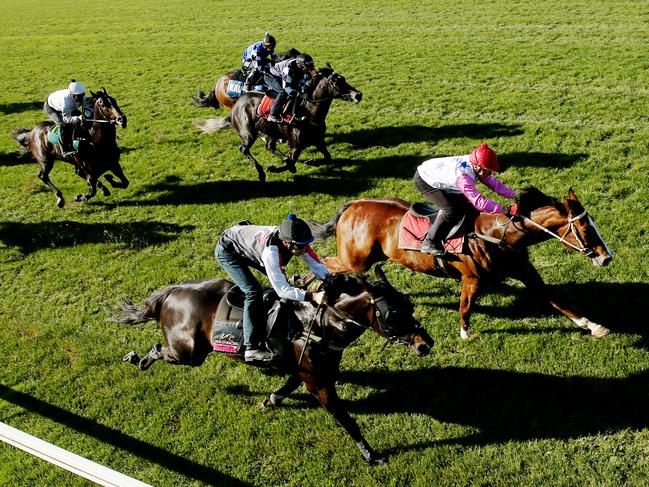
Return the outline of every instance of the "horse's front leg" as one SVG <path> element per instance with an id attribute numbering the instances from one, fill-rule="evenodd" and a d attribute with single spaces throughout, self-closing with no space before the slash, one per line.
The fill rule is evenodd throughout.
<path id="1" fill-rule="evenodd" d="M 130 182 L 126 177 L 118 161 L 116 164 L 109 169 L 113 174 L 105 174 L 104 176 L 111 186 L 115 188 L 125 189 L 129 186 Z M 119 180 L 119 182 L 114 180 L 113 173 Z M 107 196 L 111 193 L 106 194 L 104 191 L 105 196 Z"/>
<path id="2" fill-rule="evenodd" d="M 93 198 L 96 194 L 98 181 L 95 177 L 86 173 L 85 178 L 87 182 L 89 190 L 89 193 L 84 195 L 80 194 L 76 196 L 75 201 L 80 202 L 85 202 Z M 81 173 L 80 175 L 82 177 L 84 177 Z"/>
<path id="3" fill-rule="evenodd" d="M 322 406 L 336 419 L 352 438 L 355 442 L 366 462 L 372 465 L 382 465 L 387 463 L 387 459 L 375 452 L 362 435 L 359 427 L 355 420 L 351 417 L 344 407 L 338 396 L 333 382 L 327 385 L 318 384 L 312 380 L 305 380 L 305 384 L 310 393 L 316 396 Z"/>
<path id="4" fill-rule="evenodd" d="M 267 135 L 265 148 L 267 150 L 283 160 L 286 160 L 287 156 L 287 155 L 277 149 L 276 145 L 278 140 L 273 137 L 268 136 Z"/>
<path id="5" fill-rule="evenodd" d="M 577 313 L 568 307 L 555 296 L 549 289 L 535 268 L 528 262 L 524 265 L 516 266 L 516 273 L 512 276 L 524 283 L 528 289 L 538 297 L 547 299 L 553 307 L 573 321 L 580 328 L 589 330 L 592 336 L 598 338 L 609 334 L 610 330 L 602 325 L 591 321 L 587 318 Z"/>
<path id="6" fill-rule="evenodd" d="M 323 164 L 329 163 L 332 159 L 331 155 L 328 150 L 327 146 L 324 140 L 324 137 L 322 137 L 314 144 L 317 150 L 323 154 L 323 158 L 318 160 L 314 159 L 305 160 L 305 164 L 317 167 Z"/>
<path id="7" fill-rule="evenodd" d="M 291 375 L 288 379 L 285 385 L 273 393 L 269 395 L 269 397 L 262 402 L 261 409 L 267 409 L 279 406 L 283 401 L 287 397 L 299 387 L 302 383 L 302 379 L 295 375 Z"/>
<path id="8" fill-rule="evenodd" d="M 480 287 L 478 278 L 474 277 L 469 277 L 463 276 L 459 310 L 460 314 L 460 337 L 465 340 L 470 337 L 469 328 L 469 324 L 472 308 L 475 304 L 479 296 Z"/>
<path id="9" fill-rule="evenodd" d="M 296 163 L 301 153 L 302 149 L 298 147 L 291 147 L 288 156 L 283 158 L 285 165 L 280 167 L 274 166 L 270 166 L 269 169 L 270 172 L 277 173 L 281 172 L 288 171 L 294 174 L 297 172 L 296 167 Z"/>

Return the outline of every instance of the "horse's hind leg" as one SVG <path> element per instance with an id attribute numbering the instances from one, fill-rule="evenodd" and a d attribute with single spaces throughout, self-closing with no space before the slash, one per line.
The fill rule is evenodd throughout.
<path id="1" fill-rule="evenodd" d="M 255 140 L 255 138 L 250 134 L 241 135 L 242 143 L 240 147 L 240 150 L 253 164 L 258 173 L 258 177 L 261 183 L 265 182 L 266 176 L 263 168 L 254 157 L 251 153 L 250 150 Z"/>
<path id="2" fill-rule="evenodd" d="M 276 148 L 277 141 L 278 140 L 274 138 L 269 136 L 266 140 L 266 144 L 265 146 L 266 150 L 267 150 L 275 155 L 284 161 L 287 157 L 287 155 L 283 153 Z"/>
<path id="3" fill-rule="evenodd" d="M 316 167 L 321 165 L 325 163 L 329 163 L 332 159 L 331 155 L 328 150 L 328 149 L 323 137 L 314 144 L 317 150 L 323 154 L 323 158 L 319 160 L 311 159 L 304 162 L 305 164 Z"/>
<path id="4" fill-rule="evenodd" d="M 288 171 L 294 174 L 297 172 L 296 166 L 296 162 L 299 157 L 301 153 L 301 148 L 294 147 L 289 150 L 289 155 L 283 158 L 285 165 L 280 167 L 274 166 L 270 166 L 269 169 L 270 172 L 277 173 L 281 172 Z"/>
<path id="5" fill-rule="evenodd" d="M 302 380 L 297 376 L 294 375 L 289 377 L 285 385 L 273 393 L 269 395 L 269 397 L 262 402 L 261 409 L 265 409 L 275 407 L 280 405 L 286 397 L 287 397 L 294 391 L 302 384 Z"/>
<path id="6" fill-rule="evenodd" d="M 42 182 L 48 186 L 55 195 L 57 199 L 57 208 L 64 208 L 65 202 L 61 191 L 50 181 L 49 174 L 53 167 L 55 161 L 46 161 L 42 162 L 39 162 L 40 168 L 39 172 L 38 177 Z"/>
<path id="7" fill-rule="evenodd" d="M 178 359 L 171 354 L 168 349 L 159 344 L 155 344 L 152 348 L 145 356 L 140 359 L 138 355 L 133 351 L 128 353 L 123 359 L 123 361 L 138 366 L 142 370 L 147 370 L 156 360 L 164 360 L 169 363 L 174 364 L 179 364 Z"/>

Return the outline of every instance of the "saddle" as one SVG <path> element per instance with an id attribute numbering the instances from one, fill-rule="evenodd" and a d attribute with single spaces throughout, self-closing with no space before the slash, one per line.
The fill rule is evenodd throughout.
<path id="1" fill-rule="evenodd" d="M 417 202 L 412 204 L 410 208 L 404 215 L 401 220 L 399 227 L 399 238 L 398 247 L 399 249 L 420 251 L 423 242 L 430 227 L 435 220 L 438 213 L 439 209 L 424 203 Z M 443 245 L 447 252 L 455 254 L 465 253 L 465 224 L 468 224 L 466 215 L 449 231 L 449 233 L 444 239 Z"/>
<path id="2" fill-rule="evenodd" d="M 218 304 L 212 327 L 212 346 L 214 351 L 242 357 L 245 351 L 243 343 L 243 310 L 245 295 L 238 286 L 233 286 Z M 277 357 L 282 358 L 288 356 L 290 343 L 302 333 L 302 324 L 293 311 L 290 301 L 279 299 L 274 290 L 266 288 L 263 294 L 263 308 L 266 319 L 266 345 Z"/>
<path id="3" fill-rule="evenodd" d="M 58 146 L 59 151 L 63 152 L 63 143 L 61 131 L 59 125 L 54 125 L 50 126 L 47 132 L 47 141 L 53 145 Z M 82 136 L 78 136 L 76 132 L 85 132 L 76 128 L 72 134 L 72 146 L 75 151 L 79 151 L 82 144 L 88 140 Z"/>
<path id="4" fill-rule="evenodd" d="M 262 118 L 267 119 L 271 108 L 276 98 L 266 94 L 265 94 L 262 100 L 257 108 L 257 115 Z M 291 123 L 293 116 L 288 109 L 293 101 L 289 101 L 282 109 L 282 119 L 287 123 Z"/>

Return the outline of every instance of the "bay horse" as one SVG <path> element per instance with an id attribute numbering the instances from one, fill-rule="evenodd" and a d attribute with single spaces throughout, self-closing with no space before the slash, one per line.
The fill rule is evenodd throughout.
<path id="1" fill-rule="evenodd" d="M 239 81 L 245 82 L 246 76 L 239 70 L 234 70 L 229 72 L 218 78 L 215 84 L 207 95 L 203 91 L 199 91 L 193 98 L 194 105 L 200 107 L 212 107 L 216 109 L 223 107 L 231 111 L 239 97 L 233 97 L 227 94 L 227 89 L 229 81 L 234 78 Z M 291 48 L 285 53 L 278 57 L 277 62 L 297 57 L 301 53 L 297 49 Z"/>
<path id="2" fill-rule="evenodd" d="M 337 274 L 323 281 L 327 304 L 317 307 L 307 302 L 293 302 L 293 310 L 306 331 L 298 339 L 287 343 L 288 355 L 280 365 L 279 372 L 288 375 L 286 384 L 266 398 L 261 407 L 267 408 L 279 406 L 284 399 L 304 383 L 307 389 L 340 424 L 356 443 L 366 461 L 371 464 L 385 464 L 385 458 L 373 450 L 361 433 L 357 424 L 344 407 L 337 394 L 335 385 L 344 349 L 366 331 L 370 329 L 392 342 L 407 345 L 416 356 L 426 356 L 430 351 L 434 341 L 413 317 L 414 307 L 408 298 L 390 285 L 382 271 L 377 269 L 378 282 L 373 282 L 361 274 Z M 153 292 L 140 307 L 127 302 L 122 305 L 121 316 L 116 321 L 123 324 L 137 324 L 152 320 L 159 321 L 167 346 L 155 345 L 151 351 L 141 359 L 132 351 L 123 360 L 138 365 L 143 371 L 160 359 L 172 364 L 200 366 L 213 350 L 211 340 L 213 324 L 217 310 L 234 283 L 223 279 L 207 279 L 175 285 Z"/>
<path id="3" fill-rule="evenodd" d="M 22 127 L 12 130 L 12 136 L 25 150 L 29 151 L 40 167 L 38 178 L 50 188 L 57 198 L 57 206 L 63 209 L 65 202 L 62 192 L 50 181 L 49 175 L 56 160 L 62 160 L 75 166 L 75 173 L 86 181 L 89 189 L 89 194 L 79 194 L 74 200 L 78 202 L 87 201 L 96 195 L 97 186 L 102 190 L 104 196 L 109 196 L 111 191 L 98 180 L 102 174 L 112 187 L 125 189 L 130 185 L 119 162 L 120 152 L 116 141 L 117 137 L 115 125 L 126 128 L 127 118 L 119 107 L 115 99 L 108 94 L 105 88 L 97 93 L 91 91 L 90 102 L 94 108 L 94 118 L 83 123 L 91 123 L 88 141 L 81 144 L 77 154 L 63 158 L 60 147 L 48 141 L 48 131 L 56 124 L 52 121 L 44 121 L 37 124 L 32 130 Z M 114 174 L 120 181 L 114 180 Z M 112 174 L 105 174 L 109 170 Z"/>
<path id="4" fill-rule="evenodd" d="M 338 99 L 358 103 L 362 100 L 362 93 L 347 83 L 346 78 L 328 66 L 319 69 L 304 99 L 298 97 L 297 101 L 302 100 L 307 120 L 293 125 L 272 123 L 257 114 L 257 108 L 265 95 L 257 92 L 249 92 L 240 97 L 229 115 L 220 119 L 196 120 L 192 123 L 204 133 L 210 133 L 231 126 L 236 130 L 242 141 L 240 150 L 253 164 L 262 183 L 267 177 L 263 168 L 251 153 L 250 150 L 260 133 L 266 137 L 266 149 L 284 161 L 284 166 L 270 166 L 268 170 L 274 174 L 285 171 L 296 172 L 296 163 L 302 151 L 307 147 L 313 145 L 324 155 L 319 161 L 309 160 L 304 163 L 317 166 L 332 159 L 324 140 L 326 129 L 325 120 L 333 100 Z M 286 156 L 276 148 L 277 140 L 287 140 L 290 152 Z"/>
<path id="5" fill-rule="evenodd" d="M 333 272 L 363 272 L 377 262 L 387 260 L 396 262 L 415 271 L 441 277 L 449 277 L 461 280 L 462 285 L 460 303 L 460 335 L 463 340 L 469 338 L 469 322 L 472 309 L 485 283 L 498 282 L 508 277 L 521 281 L 538 297 L 549 301 L 551 305 L 581 328 L 586 329 L 595 337 L 601 337 L 609 333 L 608 329 L 575 312 L 550 292 L 537 271 L 530 262 L 527 247 L 554 238 L 568 247 L 591 259 L 594 266 L 601 267 L 608 265 L 614 256 L 598 233 L 593 220 L 586 211 L 571 188 L 567 197 L 560 202 L 535 188 L 527 188 L 519 193 L 519 205 L 525 217 L 511 219 L 499 214 L 480 214 L 474 222 L 474 233 L 485 238 L 469 238 L 467 254 L 459 254 L 440 259 L 429 254 L 398 248 L 400 221 L 411 205 L 402 199 L 360 199 L 343 204 L 332 219 L 324 223 L 308 221 L 314 236 L 321 239 L 333 236 L 337 238 L 337 256 L 325 260 L 326 266 Z"/>

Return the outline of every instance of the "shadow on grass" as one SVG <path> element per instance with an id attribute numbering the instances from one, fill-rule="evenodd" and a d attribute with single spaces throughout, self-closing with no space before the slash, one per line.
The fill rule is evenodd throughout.
<path id="1" fill-rule="evenodd" d="M 14 222 L 0 222 L 0 239 L 5 245 L 18 248 L 22 253 L 26 254 L 47 248 L 70 247 L 90 243 L 105 243 L 116 244 L 130 248 L 141 249 L 149 246 L 168 242 L 177 238 L 181 232 L 192 231 L 194 227 L 151 221 L 137 221 L 125 223 L 83 223 L 67 221 L 59 222 L 24 223 Z"/>
<path id="2" fill-rule="evenodd" d="M 649 314 L 649 302 L 646 298 L 649 293 L 649 284 L 639 283 L 610 283 L 588 282 L 586 283 L 571 283 L 548 286 L 551 292 L 576 312 L 582 314 L 592 321 L 603 325 L 610 329 L 611 333 L 639 335 L 640 339 L 635 346 L 649 350 L 649 323 L 646 318 Z M 523 334 L 546 333 L 556 331 L 591 333 L 575 326 L 569 319 L 564 317 L 547 302 L 540 300 L 526 289 L 503 284 L 486 288 L 484 294 L 499 293 L 505 295 L 514 295 L 514 301 L 504 306 L 482 305 L 479 300 L 473 309 L 473 313 L 482 313 L 494 318 L 507 319 L 513 322 L 525 318 L 547 316 L 555 316 L 565 321 L 567 327 L 558 329 L 516 327 L 496 330 L 482 329 L 481 333 Z M 427 293 L 419 291 L 410 295 L 421 298 L 418 303 L 425 306 L 458 312 L 457 318 L 459 327 L 459 294 L 443 302 L 426 300 Z"/>
<path id="3" fill-rule="evenodd" d="M 562 169 L 570 167 L 575 164 L 588 158 L 588 154 L 581 153 L 575 154 L 549 153 L 539 152 L 516 152 L 510 153 L 499 154 L 498 158 L 502 166 L 502 169 L 505 170 L 509 167 L 534 167 L 555 168 Z"/>
<path id="4" fill-rule="evenodd" d="M 58 407 L 0 384 L 0 398 L 3 400 L 65 426 L 75 431 L 93 438 L 174 472 L 209 485 L 221 485 L 244 486 L 249 485 L 219 471 L 215 469 L 187 459 L 111 428 Z"/>
<path id="5" fill-rule="evenodd" d="M 0 153 L 0 166 L 5 166 L 5 167 L 21 165 L 33 164 L 35 172 L 37 172 L 36 168 L 36 164 L 34 160 L 31 155 L 25 152 L 17 151 L 7 153 Z"/>
<path id="6" fill-rule="evenodd" d="M 375 389 L 366 398 L 347 402 L 350 412 L 357 414 L 425 414 L 438 421 L 476 427 L 481 431 L 468 437 L 440 442 L 435 441 L 393 449 L 392 453 L 437 446 L 441 443 L 477 446 L 518 441 L 577 438 L 626 430 L 642 430 L 649 426 L 649 371 L 621 379 L 604 379 L 585 377 L 559 377 L 540 374 L 470 368 L 447 367 L 404 371 L 348 371 L 341 374 L 340 380 Z"/>
<path id="7" fill-rule="evenodd" d="M 486 123 L 482 124 L 471 123 L 467 124 L 455 124 L 438 127 L 431 127 L 420 125 L 398 126 L 394 127 L 390 126 L 356 130 L 349 133 L 329 134 L 333 143 L 347 143 L 358 149 L 373 147 L 395 147 L 404 143 L 413 143 L 438 141 L 443 139 L 468 137 L 479 140 L 501 137 L 522 135 L 524 133 L 519 124 Z"/>
<path id="8" fill-rule="evenodd" d="M 44 100 L 39 101 L 21 102 L 16 103 L 0 104 L 0 113 L 7 115 L 32 110 L 42 110 L 44 105 Z"/>

